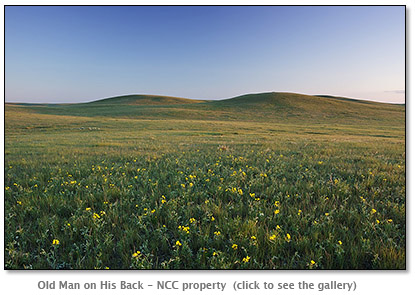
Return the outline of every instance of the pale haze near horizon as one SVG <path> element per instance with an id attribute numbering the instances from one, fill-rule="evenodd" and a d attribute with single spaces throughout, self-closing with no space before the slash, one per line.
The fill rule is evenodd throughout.
<path id="1" fill-rule="evenodd" d="M 261 7 L 181 7 L 84 7 L 8 6 L 5 10 L 5 102 L 69 103 L 90 101 L 125 94 L 155 94 L 200 99 L 222 99 L 249 93 L 272 92 L 290 92 L 317 95 L 331 95 L 395 103 L 405 103 L 405 6 L 367 7 L 363 6 L 309 7 L 289 7 L 283 6 Z"/>

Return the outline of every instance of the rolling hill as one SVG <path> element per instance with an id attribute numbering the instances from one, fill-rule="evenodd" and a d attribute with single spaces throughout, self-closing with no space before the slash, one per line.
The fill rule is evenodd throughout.
<path id="1" fill-rule="evenodd" d="M 315 96 L 292 93 L 271 92 L 267 93 L 249 94 L 221 100 L 196 100 L 174 97 L 150 95 L 130 95 L 113 97 L 86 103 L 70 104 L 53 104 L 25 105 L 21 104 L 17 107 L 44 114 L 90 117 L 102 117 L 140 119 L 175 119 L 237 121 L 278 122 L 286 122 L 302 124 L 315 123 L 332 124 L 336 123 L 349 124 L 403 124 L 405 120 L 405 105 L 397 105 L 321 95 Z"/>

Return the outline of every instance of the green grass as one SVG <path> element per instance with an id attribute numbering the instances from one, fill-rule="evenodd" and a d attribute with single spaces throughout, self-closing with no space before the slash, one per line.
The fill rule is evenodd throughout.
<path id="1" fill-rule="evenodd" d="M 9 269 L 105 269 L 179 269 L 404 269 L 406 253 L 405 206 L 405 119 L 404 106 L 360 102 L 344 99 L 273 93 L 245 96 L 225 101 L 153 105 L 147 96 L 145 104 L 110 99 L 105 102 L 73 105 L 25 105 L 5 104 L 5 267 Z"/>

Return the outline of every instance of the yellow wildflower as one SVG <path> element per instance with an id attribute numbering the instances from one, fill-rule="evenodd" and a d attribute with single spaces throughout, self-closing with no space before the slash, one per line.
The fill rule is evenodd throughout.
<path id="1" fill-rule="evenodd" d="M 175 244 L 177 245 L 175 246 L 180 246 L 178 247 L 182 246 L 182 244 L 178 239 Z"/>
<path id="2" fill-rule="evenodd" d="M 310 262 L 311 265 L 314 265 L 315 263 L 314 259 L 313 261 L 312 259 Z"/>
<path id="3" fill-rule="evenodd" d="M 52 242 L 53 245 L 59 245 L 60 243 L 61 242 L 57 239 L 54 239 Z"/>
<path id="4" fill-rule="evenodd" d="M 251 257 L 247 256 L 241 260 L 243 261 L 241 262 L 248 263 L 249 262 L 250 258 Z"/>
<path id="5" fill-rule="evenodd" d="M 233 244 L 232 247 L 232 249 L 237 250 L 238 246 L 237 244 Z"/>
<path id="6" fill-rule="evenodd" d="M 372 214 L 375 214 L 377 212 L 376 209 L 373 208 L 371 211 Z"/>

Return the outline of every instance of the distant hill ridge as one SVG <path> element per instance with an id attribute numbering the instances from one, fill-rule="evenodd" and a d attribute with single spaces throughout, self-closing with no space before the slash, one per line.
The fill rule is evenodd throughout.
<path id="1" fill-rule="evenodd" d="M 166 96 L 156 95 L 146 95 L 134 94 L 132 95 L 126 95 L 107 98 L 89 102 L 89 104 L 116 104 L 139 105 L 163 105 L 180 104 L 184 104 L 204 102 L 203 100 L 196 100 L 177 97 Z"/>
<path id="2" fill-rule="evenodd" d="M 170 96 L 139 94 L 134 94 L 111 97 L 88 102 L 87 104 L 116 104 L 139 105 L 162 105 L 183 104 L 206 103 L 215 103 L 224 105 L 235 104 L 239 105 L 268 104 L 286 106 L 294 104 L 328 102 L 331 100 L 338 101 L 344 101 L 354 103 L 360 103 L 378 105 L 393 105 L 393 104 L 364 100 L 327 95 L 309 95 L 286 92 L 269 92 L 265 93 L 247 94 L 230 98 L 214 100 L 200 100 Z M 403 104 L 394 104 L 396 105 L 405 105 Z"/>
<path id="3" fill-rule="evenodd" d="M 400 124 L 405 121 L 405 105 L 399 105 L 323 95 L 316 96 L 282 92 L 270 92 L 266 93 L 248 94 L 227 99 L 217 100 L 197 100 L 157 95 L 139 95 L 133 94 L 108 98 L 86 103 L 62 104 L 12 104 L 16 107 L 28 108 L 32 111 L 45 114 L 74 116 L 120 118 L 150 119 L 207 120 L 230 121 L 287 122 L 303 125 L 314 123 L 331 124 L 336 124 L 340 123 L 365 125 L 374 124 Z"/>

